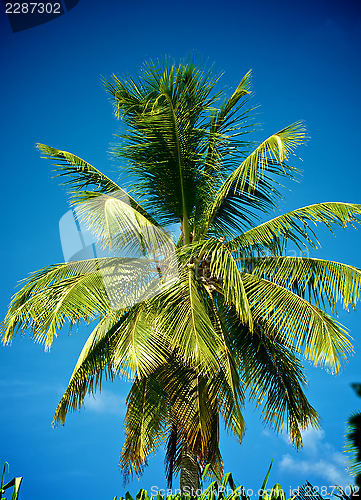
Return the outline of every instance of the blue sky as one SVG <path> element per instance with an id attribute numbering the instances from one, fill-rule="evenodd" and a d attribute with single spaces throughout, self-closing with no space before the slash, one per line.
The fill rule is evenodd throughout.
<path id="1" fill-rule="evenodd" d="M 38 142 L 75 153 L 117 180 L 117 164 L 108 156 L 118 125 L 100 78 L 137 72 L 144 61 L 169 55 L 176 59 L 196 50 L 204 62 L 215 62 L 216 71 L 224 71 L 223 83 L 233 90 L 249 68 L 253 71 L 253 104 L 261 104 L 258 117 L 263 129 L 254 136 L 260 140 L 301 118 L 306 121 L 310 141 L 296 152 L 304 161 L 297 164 L 303 171 L 302 182 L 293 184 L 281 208 L 283 212 L 313 203 L 325 201 L 345 201 L 361 203 L 359 143 L 360 137 L 361 23 L 360 8 L 357 1 L 329 1 L 279 2 L 227 0 L 221 3 L 203 0 L 136 2 L 80 0 L 77 6 L 60 18 L 37 27 L 13 34 L 4 12 L 0 12 L 1 92 L 1 138 L 0 159 L 2 171 L 2 270 L 0 311 L 3 318 L 16 284 L 32 271 L 63 260 L 58 221 L 69 208 L 66 192 L 52 176 L 50 163 L 41 159 L 34 145 Z M 61 332 L 49 354 L 26 337 L 17 337 L 11 346 L 0 346 L 0 460 L 10 462 L 10 477 L 24 475 L 21 500 L 106 499 L 125 493 L 117 463 L 123 440 L 124 402 L 130 385 L 123 381 L 108 382 L 96 400 L 89 398 L 81 412 L 68 415 L 65 427 L 52 429 L 51 420 L 89 330 L 82 327 L 69 336 L 66 327 Z M 305 432 L 303 452 L 297 453 L 283 436 L 278 436 L 262 425 L 257 411 L 249 404 L 245 412 L 248 429 L 241 447 L 222 433 L 221 444 L 226 471 L 231 471 L 238 482 L 254 490 L 259 489 L 273 455 L 275 459 L 269 483 L 281 482 L 289 497 L 289 491 L 308 480 L 319 487 L 348 483 L 342 451 L 346 419 L 360 404 L 349 383 L 361 382 L 360 363 L 361 336 L 359 314 L 340 310 L 339 320 L 352 332 L 356 352 L 341 375 L 333 376 L 311 366 L 307 368 L 309 379 L 308 397 L 323 418 L 322 430 Z M 361 233 L 352 228 L 336 231 L 336 238 L 320 227 L 318 233 L 323 247 L 312 255 L 361 266 Z M 126 488 L 135 494 L 139 488 L 164 487 L 163 454 L 162 449 L 150 461 L 142 479 L 129 484 Z"/>

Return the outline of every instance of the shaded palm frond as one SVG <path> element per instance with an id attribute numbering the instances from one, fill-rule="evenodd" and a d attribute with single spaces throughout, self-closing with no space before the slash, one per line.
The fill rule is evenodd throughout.
<path id="1" fill-rule="evenodd" d="M 241 443 L 245 432 L 245 424 L 241 409 L 245 403 L 245 396 L 243 384 L 236 362 L 237 353 L 234 350 L 230 342 L 229 329 L 225 310 L 227 307 L 219 295 L 212 304 L 210 316 L 224 344 L 224 348 L 223 355 L 220 359 L 220 370 L 209 380 L 208 389 L 211 399 L 216 399 L 219 403 L 219 409 L 224 419 L 226 430 Z"/>
<path id="2" fill-rule="evenodd" d="M 127 159 L 129 163 L 128 169 L 141 181 L 135 188 L 135 192 L 142 197 L 147 193 L 146 206 L 163 219 L 167 217 L 170 222 L 180 218 L 187 220 L 194 207 L 196 199 L 196 181 L 199 177 L 196 164 L 204 135 L 198 125 L 217 97 L 210 95 L 216 82 L 209 73 L 204 75 L 191 63 L 176 68 L 167 61 L 160 73 L 152 62 L 146 66 L 140 78 L 141 82 L 134 97 L 134 81 L 130 79 L 120 84 L 119 80 L 107 86 L 115 101 L 118 109 L 122 109 L 129 131 L 121 136 L 124 146 L 116 149 L 116 154 Z M 134 106 L 134 99 L 138 102 Z"/>
<path id="3" fill-rule="evenodd" d="M 192 450 L 199 441 L 200 452 L 204 453 L 208 442 L 210 439 L 210 424 L 215 405 L 215 401 L 210 400 L 206 388 L 206 379 L 200 375 L 193 369 L 182 362 L 181 357 L 177 359 L 168 361 L 162 372 L 162 378 L 169 398 L 172 411 L 177 421 L 181 423 L 180 433 L 183 441 L 187 442 Z"/>
<path id="4" fill-rule="evenodd" d="M 172 422 L 168 438 L 166 449 L 164 464 L 165 466 L 165 471 L 167 483 L 167 488 L 172 488 L 173 476 L 175 462 L 180 451 L 180 445 L 179 447 L 180 441 L 178 435 L 178 429 L 176 423 Z"/>
<path id="5" fill-rule="evenodd" d="M 169 398 L 171 411 L 171 420 L 177 429 L 176 436 L 173 436 L 173 473 L 179 473 L 181 465 L 181 451 L 184 445 L 196 452 L 199 466 L 203 467 L 210 462 L 217 470 L 222 470 L 223 464 L 218 446 L 219 432 L 219 422 L 218 415 L 220 403 L 215 395 L 211 396 L 208 390 L 208 381 L 192 368 L 184 364 L 183 360 L 177 355 L 173 355 L 158 373 Z"/>
<path id="6" fill-rule="evenodd" d="M 264 214 L 268 213 L 277 206 L 274 198 L 280 198 L 281 196 L 277 189 L 272 186 L 270 182 L 265 179 L 260 179 L 258 186 L 250 193 L 246 192 L 249 185 L 245 185 L 245 190 L 243 191 L 233 183 L 226 197 L 222 200 L 214 214 L 211 224 L 208 227 L 207 235 L 211 236 L 214 234 L 218 236 L 224 235 L 228 239 L 232 239 L 235 235 L 243 232 L 250 228 L 253 228 L 260 218 L 260 214 Z M 204 224 L 196 227 L 196 234 L 201 236 L 204 232 Z M 213 203 L 213 198 L 207 206 L 207 210 L 209 210 L 210 203 Z M 207 220 L 206 216 L 203 220 Z"/>
<path id="7" fill-rule="evenodd" d="M 348 468 L 349 473 L 355 476 L 361 475 L 361 412 L 354 412 L 349 416 L 346 427 L 346 439 L 344 448 L 346 453 L 348 454 Z"/>
<path id="8" fill-rule="evenodd" d="M 253 334 L 244 328 L 237 326 L 237 318 L 229 310 L 230 319 L 233 323 L 232 330 L 233 345 L 236 353 L 237 366 L 249 392 L 250 399 L 256 402 L 256 406 L 262 407 L 263 420 L 277 432 L 282 431 L 285 424 L 287 433 L 296 449 L 302 447 L 302 438 L 301 431 L 310 426 L 319 428 L 319 417 L 316 411 L 309 403 L 303 391 L 307 384 L 307 380 L 304 369 L 291 345 L 272 338 L 262 324 L 256 326 Z"/>
<path id="9" fill-rule="evenodd" d="M 129 393 L 126 401 L 127 409 L 124 425 L 125 431 L 125 441 L 121 453 L 119 466 L 124 475 L 125 480 L 134 475 L 140 477 L 147 462 L 148 457 L 157 450 L 161 443 L 165 443 L 167 438 L 169 415 L 169 410 L 167 402 L 167 395 L 164 391 L 162 385 L 154 375 L 135 380 Z"/>

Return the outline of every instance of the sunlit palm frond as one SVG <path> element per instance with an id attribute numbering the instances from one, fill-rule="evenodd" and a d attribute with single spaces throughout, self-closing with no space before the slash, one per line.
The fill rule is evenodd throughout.
<path id="1" fill-rule="evenodd" d="M 200 248 L 199 252 L 194 264 L 195 273 L 201 281 L 207 283 L 207 277 L 212 283 L 212 277 L 215 282 L 217 290 L 223 294 L 227 302 L 235 307 L 244 324 L 247 324 L 251 330 L 253 322 L 247 295 L 234 258 L 225 245 L 212 238 L 206 241 Z M 202 276 L 207 272 L 206 268 L 208 263 L 210 276 Z"/>
<path id="2" fill-rule="evenodd" d="M 113 181 L 96 168 L 74 154 L 51 147 L 43 144 L 36 144 L 42 154 L 42 158 L 51 160 L 56 168 L 57 176 L 60 177 L 67 176 L 70 178 L 63 183 L 69 186 L 76 190 L 81 190 L 85 187 L 90 186 L 94 186 L 99 192 L 106 193 L 116 191 L 121 188 Z"/>
<path id="3" fill-rule="evenodd" d="M 54 337 L 66 321 L 70 321 L 71 326 L 83 319 L 86 323 L 98 316 L 106 314 L 110 310 L 110 305 L 102 278 L 97 268 L 97 259 L 72 262 L 47 267 L 30 275 L 30 277 L 23 281 L 24 285 L 14 296 L 3 324 L 2 331 L 2 340 L 6 343 L 10 343 L 19 328 L 23 331 L 28 329 L 32 338 L 38 342 L 44 342 L 47 349 L 51 347 Z"/>
<path id="4" fill-rule="evenodd" d="M 308 296 L 309 301 L 314 301 L 318 307 L 324 306 L 325 299 L 334 314 L 336 311 L 336 302 L 340 300 L 347 310 L 351 304 L 352 309 L 356 307 L 356 303 L 359 298 L 361 289 L 361 270 L 355 267 L 340 263 L 321 259 L 301 257 L 276 257 L 268 256 L 268 257 L 248 259 L 247 266 L 253 268 L 252 274 L 261 278 L 265 278 L 293 291 L 303 297 Z"/>
<path id="5" fill-rule="evenodd" d="M 231 97 L 226 100 L 220 109 L 216 119 L 215 127 L 215 131 L 218 132 L 226 126 L 225 122 L 237 105 L 242 98 L 250 93 L 251 81 L 251 70 L 249 70 L 242 79 L 234 92 Z"/>
<path id="6" fill-rule="evenodd" d="M 172 250 L 173 242 L 167 233 L 163 229 L 151 223 L 148 219 L 134 209 L 129 203 L 129 197 L 124 191 L 119 189 L 119 191 L 90 198 L 77 205 L 76 213 L 78 218 L 95 237 L 98 242 L 104 249 L 121 251 L 125 255 L 130 252 L 131 255 L 136 255 L 140 257 L 149 254 L 157 257 L 169 254 Z"/>
<path id="7" fill-rule="evenodd" d="M 277 330 L 276 339 L 280 341 L 286 339 L 294 348 L 315 365 L 325 366 L 333 372 L 338 372 L 341 366 L 347 360 L 347 355 L 353 351 L 347 331 L 341 325 L 325 312 L 289 290 L 275 283 L 243 272 L 242 277 L 251 308 L 254 321 L 263 323 L 265 329 L 270 328 L 273 332 Z"/>
<path id="8" fill-rule="evenodd" d="M 208 224 L 205 228 L 206 231 L 214 219 L 224 201 L 232 190 L 241 193 L 251 193 L 256 189 L 261 180 L 274 184 L 274 175 L 293 177 L 294 168 L 285 163 L 297 145 L 302 144 L 305 140 L 305 130 L 302 122 L 297 122 L 271 136 L 258 146 L 229 176 L 220 188 L 208 213 Z M 270 204 L 274 195 L 271 188 L 268 194 L 268 199 Z"/>
<path id="9" fill-rule="evenodd" d="M 47 145 L 37 144 L 38 149 L 44 154 L 43 158 L 51 160 L 56 168 L 57 177 L 70 177 L 62 184 L 71 188 L 71 197 L 74 204 L 93 198 L 99 193 L 105 194 L 123 192 L 120 186 L 100 171 L 82 159 L 68 152 L 56 149 Z M 150 222 L 156 224 L 155 220 L 144 210 L 142 206 L 138 203 L 127 193 L 127 203 L 137 212 L 138 212 Z M 84 191 L 85 187 L 94 187 L 97 191 Z"/>
<path id="10" fill-rule="evenodd" d="M 338 202 L 326 202 L 307 206 L 276 217 L 253 228 L 227 242 L 228 248 L 242 258 L 247 258 L 249 252 L 255 248 L 259 251 L 264 251 L 280 252 L 284 251 L 287 240 L 291 241 L 299 248 L 305 250 L 311 248 L 317 248 L 319 243 L 311 225 L 323 224 L 332 232 L 333 226 L 338 226 L 344 228 L 349 224 L 361 221 L 361 205 Z"/>
<path id="11" fill-rule="evenodd" d="M 155 328 L 163 332 L 172 348 L 178 350 L 186 362 L 197 368 L 200 372 L 209 373 L 215 373 L 218 369 L 218 362 L 217 357 L 223 349 L 223 345 L 211 322 L 204 299 L 207 293 L 202 284 L 196 280 L 192 267 L 189 267 L 180 273 L 180 278 L 177 283 L 155 298 L 157 318 L 155 324 Z"/>
<path id="12" fill-rule="evenodd" d="M 69 382 L 67 388 L 58 405 L 52 422 L 55 426 L 61 423 L 64 425 L 67 413 L 81 408 L 87 393 L 92 394 L 98 389 L 100 392 L 103 377 L 113 379 L 115 373 L 113 365 L 113 350 L 116 339 L 114 333 L 122 322 L 126 319 L 126 314 L 112 311 L 99 322 L 87 340 L 81 352 Z"/>
<path id="13" fill-rule="evenodd" d="M 154 319 L 154 313 L 150 310 L 147 302 L 143 302 L 133 306 L 130 310 L 124 322 L 121 324 L 116 332 L 116 341 L 113 347 L 113 365 L 115 370 L 124 377 L 131 379 L 139 378 L 147 376 L 151 373 L 158 367 L 164 364 L 170 353 L 170 348 L 164 335 L 152 326 Z"/>

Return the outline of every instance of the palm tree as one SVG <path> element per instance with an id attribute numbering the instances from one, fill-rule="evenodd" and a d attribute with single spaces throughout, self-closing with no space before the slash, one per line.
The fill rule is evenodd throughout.
<path id="1" fill-rule="evenodd" d="M 259 223 L 259 217 L 276 209 L 280 196 L 278 178 L 292 179 L 297 171 L 288 162 L 296 146 L 305 142 L 305 130 L 301 121 L 287 127 L 255 146 L 245 136 L 255 128 L 250 121 L 252 110 L 246 108 L 250 95 L 250 73 L 246 74 L 231 97 L 217 88 L 220 77 L 201 70 L 192 57 L 186 62 L 147 63 L 137 78 L 127 77 L 104 82 L 124 126 L 113 155 L 126 160 L 124 170 L 132 177 L 127 206 L 116 193 L 122 192 L 119 185 L 76 155 L 39 144 L 43 156 L 53 161 L 60 176 L 67 176 L 74 208 L 105 248 L 139 244 L 144 256 L 152 253 L 152 243 L 162 246 L 166 237 L 160 226 L 177 223 L 182 230 L 176 249 L 178 279 L 159 288 L 159 294 L 125 307 L 113 307 L 101 270 L 114 268 L 116 258 L 124 268 L 122 257 L 85 260 L 50 266 L 32 274 L 13 298 L 1 332 L 4 343 L 11 342 L 19 327 L 50 349 L 54 336 L 67 320 L 72 324 L 99 320 L 86 342 L 54 417 L 53 424 L 64 423 L 67 412 L 81 408 L 86 394 L 101 389 L 102 379 L 121 375 L 134 381 L 127 400 L 125 440 L 119 465 L 125 474 L 140 475 L 149 457 L 163 443 L 167 443 L 166 466 L 169 484 L 174 472 L 181 472 L 181 490 L 185 492 L 197 488 L 200 469 L 210 462 L 219 473 L 224 468 L 218 444 L 220 416 L 231 434 L 241 443 L 245 428 L 241 411 L 247 398 L 256 402 L 266 422 L 278 432 L 285 426 L 294 446 L 302 447 L 301 429 L 319 425 L 319 416 L 302 392 L 307 382 L 301 358 L 337 373 L 352 348 L 347 331 L 324 309 L 336 314 L 336 301 L 354 308 L 361 289 L 361 271 L 353 266 L 305 256 L 319 243 L 311 226 L 321 222 L 329 228 L 359 221 L 361 205 L 333 202 L 310 205 Z M 287 256 L 288 244 L 298 249 L 300 257 Z M 160 284 L 165 279 L 158 267 Z"/>

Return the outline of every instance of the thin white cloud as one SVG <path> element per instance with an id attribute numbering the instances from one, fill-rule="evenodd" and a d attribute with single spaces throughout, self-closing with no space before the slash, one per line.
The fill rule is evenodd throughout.
<path id="1" fill-rule="evenodd" d="M 43 381 L 10 379 L 11 380 L 0 380 L 0 400 L 13 400 L 21 398 L 32 398 L 44 395 L 62 395 L 65 389 L 61 385 L 56 383 L 52 384 Z"/>
<path id="2" fill-rule="evenodd" d="M 94 398 L 92 395 L 88 395 L 85 399 L 84 404 L 85 409 L 96 412 L 95 413 L 125 415 L 125 398 L 121 396 L 117 395 L 110 391 L 101 390 L 103 391 L 97 393 Z"/>
<path id="3" fill-rule="evenodd" d="M 290 473 L 295 472 L 299 473 L 316 475 L 326 481 L 327 486 L 337 485 L 346 486 L 350 481 L 350 477 L 345 470 L 345 464 L 341 465 L 339 459 L 335 462 L 333 456 L 326 458 L 328 459 L 308 460 L 309 461 L 296 459 L 287 454 L 283 456 L 279 466 L 281 470 Z"/>
<path id="4" fill-rule="evenodd" d="M 328 486 L 335 485 L 345 486 L 350 483 L 352 479 L 346 470 L 345 456 L 342 453 L 335 451 L 334 447 L 329 443 L 325 441 L 325 431 L 310 428 L 302 432 L 303 445 L 302 455 L 306 459 L 295 458 L 288 454 L 283 455 L 278 467 L 285 472 L 316 476 L 324 481 Z M 290 444 L 288 437 L 283 435 L 283 439 Z"/>

